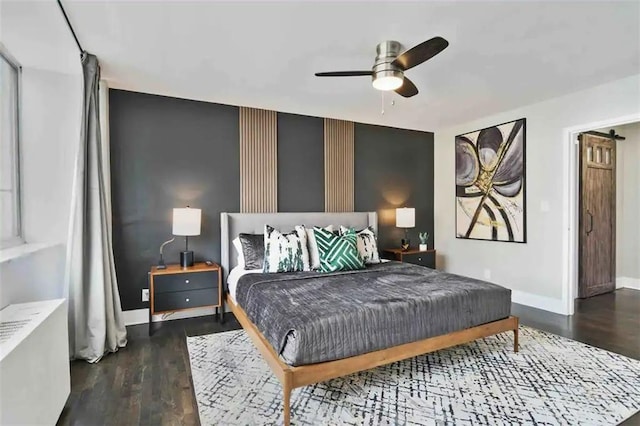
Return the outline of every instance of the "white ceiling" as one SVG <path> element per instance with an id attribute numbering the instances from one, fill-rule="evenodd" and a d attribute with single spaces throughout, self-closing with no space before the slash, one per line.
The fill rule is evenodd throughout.
<path id="1" fill-rule="evenodd" d="M 432 130 L 601 84 L 640 72 L 640 2 L 576 2 L 349 2 L 234 2 L 138 1 L 86 2 L 62 0 L 84 48 L 100 57 L 103 74 L 113 87 L 186 98 L 424 130 Z M 382 94 L 372 88 L 369 77 L 335 78 L 315 78 L 313 72 L 371 68 L 377 42 L 395 38 L 408 48 L 438 34 L 451 42 L 449 48 L 433 59 L 407 72 L 421 92 L 409 100 L 393 94 L 385 94 L 386 113 L 381 116 Z M 63 41 L 59 28 L 63 23 L 52 0 L 45 2 L 24 1 L 4 4 L 2 12 L 12 21 L 19 18 L 40 30 L 31 32 L 32 43 L 46 47 Z M 43 64 L 30 57 L 25 65 L 70 67 L 67 57 L 59 63 Z M 67 47 L 76 55 L 72 39 L 66 38 Z M 44 28 L 59 35 L 47 38 Z"/>
<path id="2" fill-rule="evenodd" d="M 28 0 L 0 0 L 0 41 L 8 51 L 22 66 L 75 74 L 81 73 L 81 69 L 79 52 L 60 12 L 55 0 L 36 1 Z"/>

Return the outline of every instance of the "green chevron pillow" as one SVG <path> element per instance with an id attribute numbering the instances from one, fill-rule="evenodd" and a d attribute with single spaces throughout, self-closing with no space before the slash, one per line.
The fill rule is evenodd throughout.
<path id="1" fill-rule="evenodd" d="M 365 266 L 363 261 L 358 252 L 357 245 L 357 237 L 354 229 L 350 229 L 342 235 L 336 235 L 331 232 L 319 227 L 314 227 L 314 233 L 319 252 L 320 262 L 320 272 L 328 272 L 363 269 Z"/>

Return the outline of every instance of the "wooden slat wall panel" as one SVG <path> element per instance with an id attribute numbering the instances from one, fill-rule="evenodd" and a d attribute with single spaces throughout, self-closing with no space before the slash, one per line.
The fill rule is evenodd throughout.
<path id="1" fill-rule="evenodd" d="M 325 190 L 325 212 L 354 212 L 354 122 L 325 118 L 324 123 Z"/>
<path id="2" fill-rule="evenodd" d="M 241 107 L 239 119 L 240 127 L 240 211 L 250 213 L 277 212 L 277 113 L 273 111 Z"/>

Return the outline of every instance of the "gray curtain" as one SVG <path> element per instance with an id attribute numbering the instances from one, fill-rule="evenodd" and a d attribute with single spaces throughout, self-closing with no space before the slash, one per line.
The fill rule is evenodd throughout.
<path id="1" fill-rule="evenodd" d="M 93 55 L 84 52 L 82 59 L 84 82 L 84 94 L 80 143 L 78 148 L 73 187 L 71 215 L 67 248 L 65 276 L 65 287 L 69 305 L 69 333 L 71 358 L 98 362 L 106 352 L 114 352 L 125 346 L 127 342 L 114 265 L 112 241 L 108 138 L 103 138 L 100 123 L 100 103 L 99 88 L 100 70 L 97 58 Z"/>

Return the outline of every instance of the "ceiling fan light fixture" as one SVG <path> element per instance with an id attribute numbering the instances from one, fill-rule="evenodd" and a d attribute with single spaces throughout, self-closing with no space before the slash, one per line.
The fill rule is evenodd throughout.
<path id="1" fill-rule="evenodd" d="M 375 89 L 383 91 L 390 91 L 395 90 L 402 86 L 403 82 L 403 77 L 395 75 L 386 75 L 382 76 L 375 76 L 373 79 L 372 84 Z"/>
<path id="2" fill-rule="evenodd" d="M 373 76 L 372 83 L 374 88 L 384 91 L 395 90 L 401 86 L 404 79 L 401 71 L 391 70 L 387 70 L 376 72 Z"/>
<path id="3" fill-rule="evenodd" d="M 383 41 L 377 45 L 375 61 L 370 71 L 337 71 L 314 73 L 318 77 L 340 77 L 371 76 L 373 88 L 382 91 L 394 91 L 399 95 L 405 98 L 413 97 L 419 93 L 415 84 L 408 78 L 404 78 L 404 72 L 421 64 L 443 51 L 450 44 L 444 38 L 436 36 L 413 47 L 401 53 L 403 47 L 401 43 L 391 40 Z"/>

